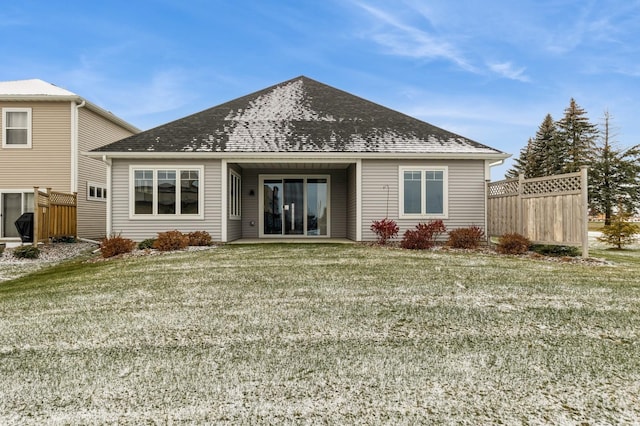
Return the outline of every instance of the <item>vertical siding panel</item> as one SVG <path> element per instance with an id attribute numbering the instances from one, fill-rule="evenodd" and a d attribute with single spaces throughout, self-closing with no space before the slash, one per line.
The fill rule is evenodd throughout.
<path id="1" fill-rule="evenodd" d="M 356 166 L 352 164 L 347 170 L 347 188 L 348 186 L 347 195 L 347 239 L 356 240 L 357 236 L 356 224 L 357 222 L 356 215 L 357 217 L 357 197 Z"/>

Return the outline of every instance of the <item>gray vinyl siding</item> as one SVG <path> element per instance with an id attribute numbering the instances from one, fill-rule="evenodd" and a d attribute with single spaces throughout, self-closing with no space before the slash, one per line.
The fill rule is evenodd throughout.
<path id="1" fill-rule="evenodd" d="M 475 225 L 484 228 L 485 224 L 485 197 L 484 160 L 412 160 L 400 161 L 378 160 L 362 160 L 362 235 L 364 241 L 373 241 L 377 236 L 369 229 L 372 222 L 386 217 L 396 220 L 400 228 L 399 239 L 407 229 L 413 229 L 418 222 L 426 222 L 430 219 L 399 219 L 399 166 L 448 166 L 448 190 L 449 197 L 448 218 L 443 220 L 448 230 Z"/>
<path id="2" fill-rule="evenodd" d="M 233 241 L 238 239 L 242 237 L 242 216 L 240 220 L 236 219 L 231 219 L 227 214 L 227 241 Z M 238 173 L 241 177 L 241 214 L 243 213 L 244 207 L 244 200 L 242 200 L 243 195 L 245 191 L 244 179 L 242 176 L 242 169 L 238 165 L 234 164 L 229 164 L 228 168 Z M 228 195 L 230 194 L 229 189 L 230 175 L 230 171 L 227 183 L 228 188 L 226 190 Z M 228 202 L 230 204 L 230 196 Z M 227 211 L 229 211 L 229 207 L 228 205 Z"/>
<path id="3" fill-rule="evenodd" d="M 351 164 L 347 170 L 347 238 L 355 241 L 357 238 L 357 186 L 356 165 Z"/>
<path id="4" fill-rule="evenodd" d="M 87 183 L 91 182 L 106 188 L 106 166 L 102 161 L 84 156 L 79 155 L 78 164 L 77 190 L 78 194 L 78 236 L 86 238 L 99 239 L 105 236 L 106 230 L 106 201 L 92 200 L 87 200 Z M 78 113 L 78 152 L 84 152 L 132 135 L 132 132 L 86 108 L 79 108 Z"/>
<path id="5" fill-rule="evenodd" d="M 242 238 L 252 239 L 259 238 L 259 175 L 265 174 L 274 175 L 330 175 L 331 184 L 330 193 L 330 210 L 331 216 L 330 233 L 332 238 L 347 238 L 347 173 L 346 169 L 335 170 L 313 169 L 284 169 L 248 169 L 244 168 L 242 176 L 243 195 L 242 200 Z M 254 195 L 250 195 L 252 189 Z"/>
<path id="6" fill-rule="evenodd" d="M 128 238 L 138 241 L 157 236 L 157 233 L 176 229 L 182 232 L 205 231 L 209 232 L 214 241 L 221 241 L 221 160 L 186 160 L 177 162 L 173 160 L 122 160 L 114 159 L 112 169 L 112 231 Z M 204 209 L 204 218 L 187 220 L 183 219 L 129 219 L 130 210 L 129 199 L 130 188 L 129 175 L 130 165 L 150 166 L 165 166 L 169 167 L 182 166 L 204 166 L 204 179 L 203 183 L 204 197 L 203 203 Z"/>

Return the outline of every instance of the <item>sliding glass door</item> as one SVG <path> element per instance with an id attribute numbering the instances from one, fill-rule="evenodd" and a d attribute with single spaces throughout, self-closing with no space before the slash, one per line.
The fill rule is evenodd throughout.
<path id="1" fill-rule="evenodd" d="M 24 212 L 33 212 L 33 193 L 25 192 L 6 192 L 0 194 L 0 214 L 1 218 L 0 225 L 0 237 L 5 238 L 15 238 L 20 237 L 15 226 L 15 222 Z"/>
<path id="2" fill-rule="evenodd" d="M 260 176 L 262 196 L 261 211 L 262 223 L 261 236 L 329 236 L 328 204 L 329 196 L 328 176 L 319 177 L 313 176 L 298 176 L 286 177 Z"/>

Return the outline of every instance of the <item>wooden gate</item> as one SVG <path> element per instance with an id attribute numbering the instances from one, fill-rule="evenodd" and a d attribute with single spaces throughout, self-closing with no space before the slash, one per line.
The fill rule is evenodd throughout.
<path id="1" fill-rule="evenodd" d="M 38 187 L 34 187 L 34 246 L 41 242 L 49 242 L 50 238 L 71 237 L 77 238 L 77 193 L 65 193 L 53 191 L 48 187 L 46 192 L 40 191 Z"/>
<path id="2" fill-rule="evenodd" d="M 498 236 L 508 233 L 520 233 L 535 243 L 544 244 L 561 244 L 582 246 L 582 255 L 588 258 L 588 218 L 587 167 L 583 166 L 580 172 L 525 180 L 522 175 L 517 179 L 508 179 L 487 184 L 487 204 L 488 228 L 487 232 L 489 236 Z"/>

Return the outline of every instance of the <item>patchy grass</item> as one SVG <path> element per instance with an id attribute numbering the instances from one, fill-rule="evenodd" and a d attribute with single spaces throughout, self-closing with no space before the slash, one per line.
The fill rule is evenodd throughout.
<path id="1" fill-rule="evenodd" d="M 435 423 L 609 424 L 634 423 L 640 416 L 640 252 L 600 250 L 593 255 L 615 259 L 613 266 L 556 263 L 476 253 L 420 252 L 355 245 L 304 245 L 227 246 L 200 252 L 186 252 L 92 263 L 73 262 L 38 271 L 21 279 L 0 283 L 0 424 L 175 423 L 179 422 L 244 424 L 305 423 L 389 423 L 396 424 Z"/>

